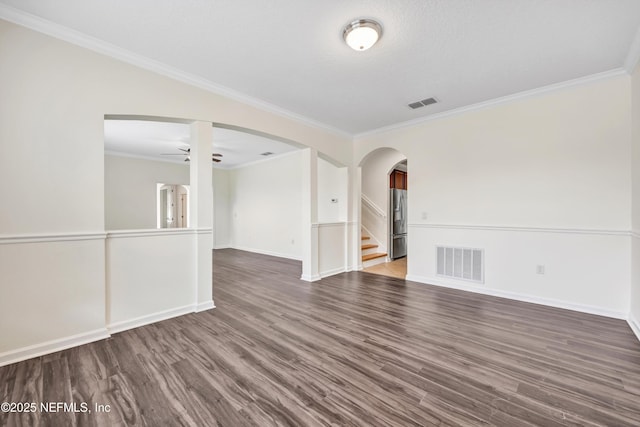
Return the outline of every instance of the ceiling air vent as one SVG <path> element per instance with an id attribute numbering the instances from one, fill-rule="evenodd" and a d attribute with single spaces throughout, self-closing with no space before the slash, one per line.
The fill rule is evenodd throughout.
<path id="1" fill-rule="evenodd" d="M 260 154 L 263 156 L 269 156 L 275 154 L 272 152 L 266 151 L 268 152 L 264 152 Z"/>
<path id="2" fill-rule="evenodd" d="M 421 108 L 422 107 L 437 103 L 438 102 L 435 98 L 431 97 L 426 99 L 408 104 L 409 107 L 413 109 Z"/>

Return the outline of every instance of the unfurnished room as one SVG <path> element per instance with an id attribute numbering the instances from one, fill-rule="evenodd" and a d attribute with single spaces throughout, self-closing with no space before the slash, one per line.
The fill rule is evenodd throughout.
<path id="1" fill-rule="evenodd" d="M 0 0 L 0 321 L 0 426 L 640 426 L 640 0 L 535 0 L 193 1 Z"/>

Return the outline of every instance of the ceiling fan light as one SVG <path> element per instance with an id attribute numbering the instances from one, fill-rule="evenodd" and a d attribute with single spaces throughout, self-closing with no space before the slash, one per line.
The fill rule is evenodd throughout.
<path id="1" fill-rule="evenodd" d="M 369 49 L 378 41 L 382 34 L 382 27 L 378 22 L 368 19 L 360 19 L 352 22 L 343 30 L 343 37 L 347 45 L 357 51 L 363 51 Z"/>

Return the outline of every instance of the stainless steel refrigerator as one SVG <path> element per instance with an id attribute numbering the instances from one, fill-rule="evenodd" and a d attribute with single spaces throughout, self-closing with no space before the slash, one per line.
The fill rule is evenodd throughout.
<path id="1" fill-rule="evenodd" d="M 392 260 L 404 257 L 407 255 L 407 190 L 395 189 L 391 189 L 390 192 L 391 213 L 390 218 L 390 257 Z"/>

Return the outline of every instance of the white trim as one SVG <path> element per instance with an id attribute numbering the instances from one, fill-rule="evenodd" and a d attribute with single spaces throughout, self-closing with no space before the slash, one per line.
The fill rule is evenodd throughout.
<path id="1" fill-rule="evenodd" d="M 346 272 L 347 271 L 345 267 L 340 267 L 333 269 L 324 271 L 319 273 L 319 278 L 323 278 L 327 277 Z"/>
<path id="2" fill-rule="evenodd" d="M 536 304 L 564 309 L 619 319 L 627 319 L 627 313 L 588 305 L 579 304 L 553 299 L 545 298 L 529 295 L 512 292 L 486 288 L 481 286 L 475 286 L 471 284 L 464 284 L 447 281 L 441 279 L 415 275 L 407 275 L 405 280 L 435 286 L 466 291 L 481 294 Z"/>
<path id="3" fill-rule="evenodd" d="M 640 61 L 640 29 L 639 27 L 636 33 L 628 52 L 624 63 L 624 67 L 626 71 L 630 74 L 632 74 Z"/>
<path id="4" fill-rule="evenodd" d="M 640 231 L 634 230 L 633 229 L 630 233 L 631 237 L 634 238 L 640 238 Z"/>
<path id="5" fill-rule="evenodd" d="M 214 246 L 214 250 L 228 249 L 232 249 L 232 246 L 228 245 L 230 244 L 225 244 L 223 245 L 218 245 Z"/>
<path id="6" fill-rule="evenodd" d="M 105 339 L 110 337 L 108 330 L 104 328 L 94 330 L 82 333 L 33 345 L 28 346 L 2 353 L 0 353 L 0 366 L 3 366 L 33 358 L 78 346 Z"/>
<path id="7" fill-rule="evenodd" d="M 242 93 L 232 89 L 124 49 L 109 43 L 4 4 L 0 4 L 0 18 L 101 54 L 170 78 L 175 80 L 242 103 L 259 109 L 330 133 L 341 137 L 358 139 L 397 129 L 409 127 L 430 121 L 462 114 L 551 92 L 632 72 L 640 57 L 640 36 L 636 35 L 625 61 L 624 68 L 620 68 L 505 96 L 415 119 L 359 133 L 355 135 L 343 130 L 277 106 L 257 98 Z"/>
<path id="8" fill-rule="evenodd" d="M 106 238 L 107 234 L 104 232 L 69 232 L 67 233 L 57 233 L 35 234 L 0 235 L 0 245 L 14 244 L 33 243 L 60 242 L 65 241 L 103 240 Z"/>
<path id="9" fill-rule="evenodd" d="M 176 317 L 194 312 L 194 305 L 190 304 L 185 306 L 169 309 L 131 319 L 108 324 L 107 328 L 110 333 L 116 333 L 154 323 Z"/>
<path id="10" fill-rule="evenodd" d="M 211 227 L 200 227 L 196 228 L 192 228 L 191 230 L 195 230 L 195 234 L 199 234 L 197 235 L 204 234 L 208 234 L 213 233 L 213 228 Z"/>
<path id="11" fill-rule="evenodd" d="M 302 257 L 300 256 L 275 252 L 252 248 L 238 246 L 232 245 L 230 248 L 243 251 L 255 253 L 282 258 L 294 260 L 298 261 L 302 261 Z"/>
<path id="12" fill-rule="evenodd" d="M 313 282 L 321 280 L 321 276 L 319 275 L 302 275 L 300 279 L 304 281 L 311 282 Z"/>
<path id="13" fill-rule="evenodd" d="M 107 231 L 107 238 L 110 239 L 124 238 L 143 237 L 171 236 L 178 235 L 186 235 L 207 234 L 211 232 L 212 228 L 168 228 L 166 229 L 144 229 L 122 230 L 117 230 Z"/>
<path id="14" fill-rule="evenodd" d="M 353 138 L 356 140 L 376 135 L 395 130 L 416 126 L 427 122 L 460 115 L 475 111 L 482 110 L 496 106 L 539 96 L 577 86 L 621 76 L 628 75 L 627 70 L 620 68 L 562 82 L 549 85 L 534 89 L 520 92 L 502 97 L 492 99 L 485 101 L 422 117 L 356 134 Z"/>
<path id="15" fill-rule="evenodd" d="M 288 151 L 283 153 L 270 155 L 264 158 L 255 160 L 237 165 L 229 166 L 225 166 L 219 163 L 217 166 L 218 169 L 227 170 L 235 170 L 253 166 L 263 163 L 278 159 L 281 159 L 295 154 L 299 154 L 304 149 L 296 147 L 294 150 Z"/>
<path id="16" fill-rule="evenodd" d="M 629 316 L 627 320 L 628 323 L 633 332 L 636 336 L 639 341 L 640 341 L 640 321 L 639 321 L 634 317 L 633 313 L 629 313 Z"/>
<path id="17" fill-rule="evenodd" d="M 390 262 L 390 259 L 388 255 L 386 256 L 372 259 L 365 261 L 362 262 L 362 269 L 365 270 L 376 265 L 377 265 Z"/>
<path id="18" fill-rule="evenodd" d="M 386 242 L 385 245 L 363 225 L 361 225 L 361 228 L 369 238 L 369 242 L 377 245 L 378 247 L 375 251 L 383 252 L 388 254 L 388 250 Z M 361 248 L 363 244 L 368 244 L 360 238 L 360 245 L 358 246 L 360 251 L 360 255 L 362 256 L 362 250 Z M 366 268 L 363 263 L 363 268 Z M 362 232 L 361 235 L 362 237 Z M 376 264 L 371 264 L 374 265 Z"/>
<path id="19" fill-rule="evenodd" d="M 550 233 L 585 234 L 625 236 L 631 236 L 632 232 L 628 230 L 587 229 L 559 228 L 526 227 L 506 226 L 476 225 L 446 224 L 428 224 L 412 223 L 407 226 L 413 228 L 448 229 L 466 229 L 471 230 L 494 231 L 527 232 Z"/>
<path id="20" fill-rule="evenodd" d="M 348 225 L 347 222 L 330 222 L 325 223 L 312 223 L 312 228 L 326 228 L 343 226 L 345 227 Z"/>
<path id="21" fill-rule="evenodd" d="M 382 218 L 387 218 L 387 216 L 386 212 L 379 207 L 364 194 L 361 194 L 361 199 L 364 205 L 368 207 L 370 209 L 378 216 Z"/>
<path id="22" fill-rule="evenodd" d="M 179 159 L 177 160 L 171 160 L 171 157 L 167 157 L 159 158 L 148 156 L 136 154 L 122 152 L 109 150 L 104 150 L 105 156 L 128 158 L 139 160 L 159 162 L 166 163 L 183 166 L 188 168 L 190 164 Z M 189 185 L 187 184 L 178 184 L 181 185 Z"/>
<path id="23" fill-rule="evenodd" d="M 204 311 L 205 311 L 216 308 L 216 307 L 213 300 L 208 300 L 210 301 L 203 302 L 195 305 L 194 310 L 194 312 L 198 313 Z"/>
<path id="24" fill-rule="evenodd" d="M 6 5 L 0 3 L 0 18 L 70 43 L 135 66 L 170 78 L 175 80 L 245 104 L 262 110 L 333 134 L 337 136 L 351 138 L 351 134 L 342 130 L 277 106 L 257 98 L 245 94 L 195 75 L 186 72 L 158 61 L 143 56 L 69 28 Z"/>

